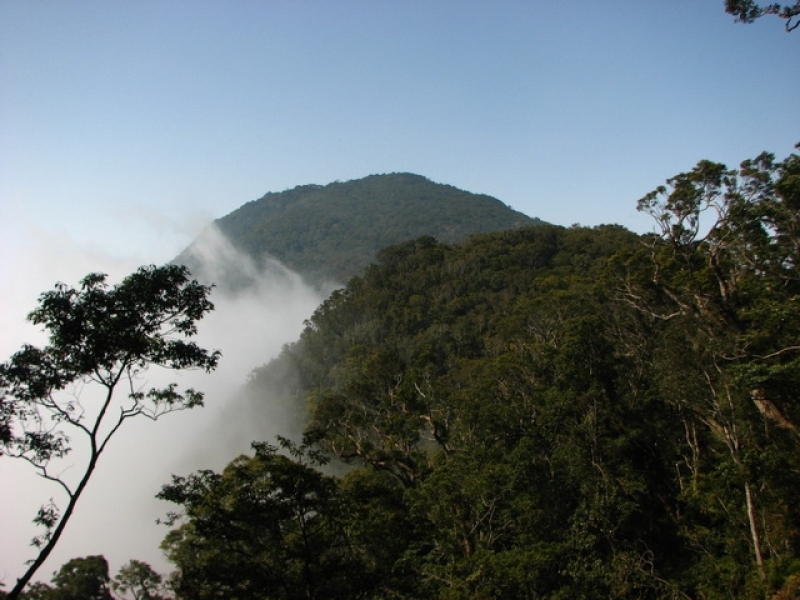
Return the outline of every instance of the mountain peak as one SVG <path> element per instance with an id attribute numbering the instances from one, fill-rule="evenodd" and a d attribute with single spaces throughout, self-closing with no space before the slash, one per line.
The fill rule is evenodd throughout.
<path id="1" fill-rule="evenodd" d="M 361 179 L 333 182 L 326 185 L 302 185 L 280 192 L 270 192 L 215 221 L 215 225 L 239 250 L 258 260 L 268 257 L 275 258 L 313 282 L 336 281 L 345 282 L 372 262 L 377 252 L 385 247 L 428 235 L 447 243 L 458 242 L 474 234 L 541 224 L 541 220 L 517 212 L 491 196 L 475 194 L 448 185 L 436 183 L 421 175 L 401 172 L 370 175 Z M 188 248 L 177 260 L 188 260 Z"/>

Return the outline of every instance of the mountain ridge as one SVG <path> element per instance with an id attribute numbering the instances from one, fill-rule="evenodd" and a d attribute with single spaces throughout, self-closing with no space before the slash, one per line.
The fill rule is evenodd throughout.
<path id="1" fill-rule="evenodd" d="M 369 175 L 359 179 L 332 182 L 326 185 L 312 184 L 299 185 L 281 192 L 268 192 L 258 199 L 250 201 L 213 223 L 238 250 L 258 261 L 268 258 L 276 259 L 312 282 L 345 282 L 373 262 L 377 252 L 386 247 L 424 236 L 431 236 L 445 243 L 459 242 L 474 234 L 546 224 L 542 220 L 527 216 L 489 195 L 477 194 L 446 184 L 436 183 L 424 176 L 405 172 Z M 191 245 L 176 260 L 192 267 Z"/>

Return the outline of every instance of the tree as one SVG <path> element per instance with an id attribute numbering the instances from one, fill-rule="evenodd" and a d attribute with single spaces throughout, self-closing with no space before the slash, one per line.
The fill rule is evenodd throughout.
<path id="1" fill-rule="evenodd" d="M 663 323 L 663 346 L 658 358 L 663 395 L 685 416 L 686 440 L 691 450 L 686 459 L 685 501 L 698 513 L 694 523 L 718 523 L 729 532 L 726 539 L 713 524 L 689 533 L 707 555 L 712 544 L 731 558 L 744 539 L 750 543 L 751 568 L 765 589 L 780 586 L 786 575 L 772 576 L 791 562 L 783 548 L 793 547 L 797 515 L 793 508 L 799 487 L 797 453 L 800 436 L 800 408 L 797 391 L 800 387 L 800 273 L 800 156 L 794 154 L 779 163 L 772 154 L 765 153 L 733 170 L 712 161 L 701 161 L 691 172 L 679 174 L 640 200 L 639 208 L 655 217 L 662 234 L 652 240 L 650 281 L 627 287 L 624 297 L 645 314 Z M 713 561 L 704 567 L 709 571 L 724 563 Z M 748 574 L 738 567 L 737 580 Z"/>
<path id="2" fill-rule="evenodd" d="M 616 324 L 601 274 L 610 256 L 623 247 L 639 248 L 636 236 L 615 226 L 594 230 L 543 227 L 476 237 L 462 247 L 444 246 L 425 238 L 382 251 L 377 264 L 316 312 L 293 354 L 308 385 L 308 404 L 312 407 L 310 428 L 326 450 L 365 468 L 351 473 L 344 484 L 358 483 L 359 506 L 370 506 L 355 527 L 363 532 L 356 538 L 358 553 L 383 562 L 384 588 L 401 597 L 453 598 L 552 597 L 651 597 L 674 588 L 666 579 L 682 555 L 675 550 L 675 528 L 670 519 L 673 465 L 668 442 L 651 443 L 671 430 L 671 412 L 657 411 L 641 390 L 645 376 L 630 371 L 628 353 L 616 350 Z M 389 514 L 402 528 L 361 527 L 360 523 L 386 521 Z M 387 552 L 368 542 L 381 535 Z"/>
<path id="3" fill-rule="evenodd" d="M 24 600 L 112 600 L 109 588 L 109 568 L 106 559 L 101 555 L 71 559 L 53 574 L 52 585 L 39 581 L 28 586 L 19 597 Z"/>
<path id="4" fill-rule="evenodd" d="M 56 591 L 54 587 L 46 583 L 37 581 L 29 585 L 19 597 L 23 600 L 55 600 Z"/>
<path id="5" fill-rule="evenodd" d="M 161 594 L 162 588 L 162 577 L 146 563 L 134 559 L 122 567 L 114 580 L 110 580 L 108 563 L 104 556 L 97 555 L 71 559 L 53 574 L 52 585 L 39 581 L 28 585 L 20 597 L 24 600 L 113 600 L 108 586 L 123 594 L 131 593 L 135 600 L 166 600 Z"/>
<path id="6" fill-rule="evenodd" d="M 114 591 L 124 594 L 130 593 L 135 600 L 163 600 L 164 596 L 161 595 L 163 578 L 159 573 L 155 572 L 149 564 L 136 560 L 131 560 L 121 568 L 111 584 Z"/>
<path id="7" fill-rule="evenodd" d="M 73 559 L 64 564 L 51 580 L 55 585 L 53 596 L 54 600 L 112 600 L 109 588 L 109 569 L 107 561 L 102 555 Z"/>
<path id="8" fill-rule="evenodd" d="M 63 514 L 53 501 L 41 507 L 33 521 L 45 530 L 32 541 L 40 551 L 7 597 L 15 599 L 54 549 L 109 442 L 127 420 L 140 416 L 156 420 L 165 414 L 202 405 L 203 394 L 191 388 L 179 393 L 176 384 L 145 390 L 139 376 L 153 365 L 177 370 L 199 368 L 208 372 L 215 368 L 221 353 L 207 351 L 188 339 L 196 333 L 196 322 L 214 307 L 208 298 L 210 288 L 190 279 L 187 268 L 181 266 L 142 267 L 118 284 L 109 288 L 104 274 L 89 274 L 77 289 L 61 284 L 40 296 L 39 305 L 27 318 L 49 332 L 49 343 L 42 349 L 27 344 L 0 367 L 0 454 L 28 462 L 41 477 L 59 486 L 68 499 Z M 54 466 L 73 449 L 71 434 L 84 442 L 79 448 L 86 458 L 76 482 L 66 480 Z M 94 397 L 82 400 L 84 385 L 98 391 Z M 125 388 L 124 394 L 115 394 L 120 387 Z"/>
<path id="9" fill-rule="evenodd" d="M 276 447 L 263 443 L 254 443 L 255 456 L 239 456 L 220 473 L 201 471 L 188 477 L 173 477 L 172 484 L 164 486 L 158 497 L 184 507 L 182 514 L 171 514 L 167 521 L 168 526 L 182 521 L 181 525 L 169 533 L 162 546 L 178 569 L 173 585 L 178 598 L 236 598 L 242 600 L 279 599 L 283 600 L 322 599 L 357 597 L 355 590 L 363 582 L 358 561 L 347 539 L 343 501 L 335 479 L 314 469 L 325 460 L 319 453 L 281 438 L 281 444 L 291 457 L 280 455 Z"/>
<path id="10" fill-rule="evenodd" d="M 737 22 L 750 23 L 763 16 L 768 15 L 774 15 L 786 21 L 785 27 L 787 32 L 791 32 L 800 25 L 800 21 L 792 22 L 795 17 L 800 16 L 800 1 L 796 1 L 794 5 L 774 3 L 767 5 L 759 5 L 753 0 L 725 0 L 725 6 L 726 12 L 735 16 Z"/>

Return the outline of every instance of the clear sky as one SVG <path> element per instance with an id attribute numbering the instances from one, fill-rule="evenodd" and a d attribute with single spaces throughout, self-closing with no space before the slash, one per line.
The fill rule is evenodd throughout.
<path id="1" fill-rule="evenodd" d="M 26 243 L 39 231 L 151 262 L 167 261 L 190 240 L 202 224 L 270 191 L 394 171 L 410 171 L 471 191 L 493 195 L 520 211 L 561 225 L 617 222 L 639 231 L 650 229 L 648 220 L 635 212 L 635 201 L 667 178 L 706 158 L 734 164 L 767 149 L 783 158 L 800 139 L 800 34 L 785 34 L 780 20 L 770 17 L 750 26 L 735 24 L 718 0 L 402 1 L 101 1 L 7 0 L 0 4 L 0 225 L 3 254 L 23 258 Z"/>
<path id="2" fill-rule="evenodd" d="M 640 232 L 651 230 L 649 220 L 635 211 L 635 201 L 667 179 L 706 158 L 734 165 L 767 149 L 783 159 L 800 139 L 800 31 L 785 34 L 782 21 L 770 17 L 748 26 L 734 23 L 719 0 L 475 0 L 401 0 L 105 1 L 3 0 L 0 9 L 0 361 L 26 340 L 19 325 L 41 291 L 96 269 L 121 274 L 140 264 L 167 262 L 186 246 L 205 224 L 270 191 L 398 171 L 414 172 L 469 191 L 491 195 L 525 213 L 560 225 L 618 223 Z"/>

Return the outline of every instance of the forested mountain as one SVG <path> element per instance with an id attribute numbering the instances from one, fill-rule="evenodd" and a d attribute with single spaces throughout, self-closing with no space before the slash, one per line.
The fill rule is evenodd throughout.
<path id="1" fill-rule="evenodd" d="M 421 176 L 404 173 L 384 175 L 373 175 L 362 179 L 325 185 L 304 185 L 279 193 L 269 193 L 215 221 L 215 225 L 240 250 L 257 259 L 270 255 L 313 282 L 330 281 L 346 282 L 373 261 L 376 253 L 383 248 L 425 235 L 447 242 L 461 241 L 469 235 L 543 223 L 511 209 L 495 198 L 466 192 L 451 186 L 435 183 Z M 188 248 L 175 262 L 193 266 Z"/>
<path id="2" fill-rule="evenodd" d="M 733 170 L 706 160 L 640 199 L 638 208 L 652 216 L 660 233 L 640 236 L 617 226 L 567 228 L 545 225 L 475 235 L 457 244 L 425 236 L 380 250 L 375 262 L 333 294 L 312 314 L 300 338 L 252 375 L 247 385 L 253 397 L 276 398 L 294 408 L 303 436 L 254 441 L 252 454 L 234 458 L 222 472 L 207 470 L 173 478 L 158 495 L 178 508 L 165 519 L 171 529 L 161 546 L 175 567 L 167 586 L 177 599 L 234 598 L 241 600 L 360 599 L 704 599 L 793 600 L 800 594 L 800 155 L 780 161 L 765 153 Z M 127 586 L 134 570 L 161 584 L 144 566 L 131 564 L 120 581 Z M 61 598 L 58 588 L 39 587 L 27 598 Z M 97 581 L 109 582 L 99 557 L 88 557 Z"/>
<path id="3" fill-rule="evenodd" d="M 221 473 L 207 471 L 175 479 L 160 495 L 182 507 L 164 547 L 177 568 L 173 582 L 179 597 L 294 598 L 797 598 L 800 593 L 800 306 L 800 156 L 778 163 L 766 153 L 734 172 L 707 160 L 642 199 L 639 208 L 653 215 L 663 234 L 641 237 L 619 227 L 565 228 L 546 226 L 479 235 L 457 246 L 425 237 L 383 250 L 375 264 L 334 294 L 314 313 L 300 339 L 254 375 L 249 385 L 276 388 L 306 416 L 305 443 L 255 444 L 255 456 L 238 458 Z M 329 455 L 352 465 L 341 478 L 315 470 Z M 718 217 L 702 236 L 700 214 L 710 211 Z"/>

